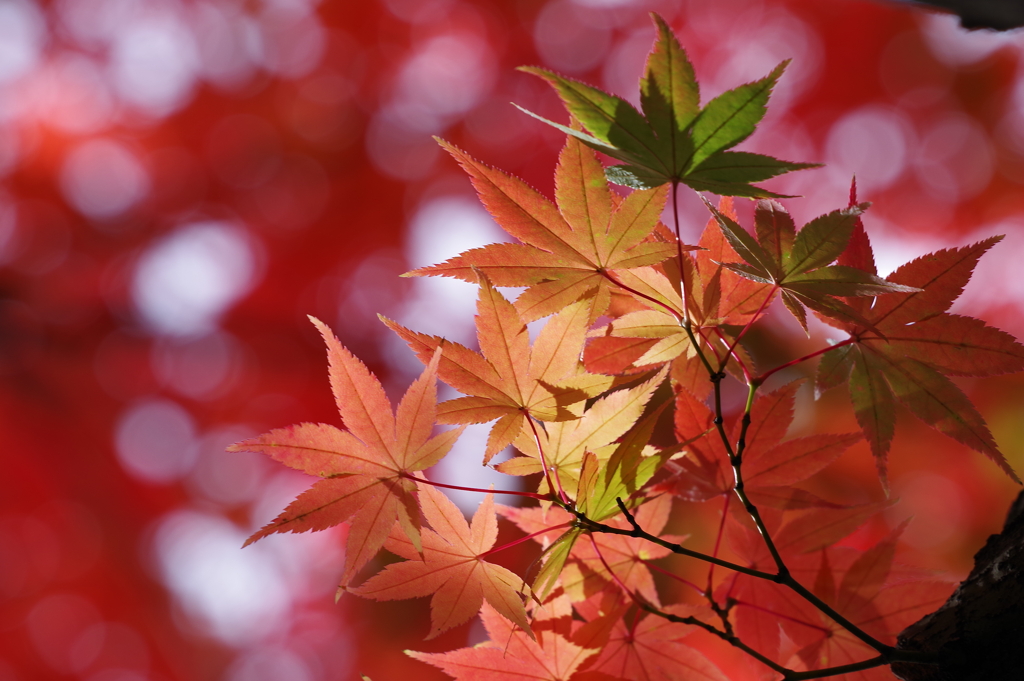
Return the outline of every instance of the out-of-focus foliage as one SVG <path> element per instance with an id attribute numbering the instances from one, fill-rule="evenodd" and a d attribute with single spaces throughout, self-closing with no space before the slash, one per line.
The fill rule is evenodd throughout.
<path id="1" fill-rule="evenodd" d="M 957 305 L 1020 338 L 1024 292 L 1014 274 L 1024 226 L 1024 92 L 1019 35 L 960 32 L 955 19 L 881 2 L 602 0 L 378 0 L 367 2 L 183 0 L 9 0 L 0 4 L 0 421 L 5 438 L 0 489 L 0 679 L 111 681 L 325 679 L 428 677 L 434 671 L 388 649 L 450 650 L 480 639 L 479 625 L 463 625 L 423 645 L 427 609 L 347 598 L 332 606 L 345 532 L 268 538 L 240 552 L 241 542 L 307 484 L 263 465 L 258 455 L 223 453 L 225 445 L 296 421 L 331 421 L 334 405 L 322 376 L 322 347 L 305 314 L 325 319 L 397 397 L 421 366 L 375 319 L 379 311 L 403 325 L 471 344 L 475 286 L 394 276 L 493 240 L 497 230 L 477 206 L 464 176 L 430 138 L 438 134 L 551 194 L 550 170 L 564 138 L 509 106 L 510 101 L 568 125 L 547 85 L 513 67 L 530 63 L 632 97 L 654 34 L 647 12 L 656 9 L 677 32 L 709 94 L 761 78 L 785 58 L 794 60 L 772 96 L 773 108 L 743 151 L 828 164 L 763 183 L 771 192 L 809 196 L 792 207 L 800 225 L 844 202 L 851 175 L 856 172 L 881 275 L 923 253 L 1007 233 L 1005 244 L 988 255 Z M 900 560 L 964 571 L 983 536 L 998 529 L 1013 488 L 992 465 L 898 411 L 888 479 L 901 505 L 849 541 L 868 544 L 913 515 L 902 537 Z M 1024 470 L 1019 378 L 958 383 L 977 402 L 1010 466 Z M 799 413 L 844 432 L 858 429 L 839 390 L 813 404 L 803 395 Z M 859 444 L 824 486 L 841 491 L 868 484 L 876 472 Z M 694 241 L 707 219 L 695 200 L 679 208 Z M 487 435 L 471 426 L 461 440 L 474 468 Z M 773 309 L 768 335 L 802 334 Z M 815 430 L 807 419 L 792 426 L 797 435 Z M 815 341 L 828 333 L 809 321 Z"/>

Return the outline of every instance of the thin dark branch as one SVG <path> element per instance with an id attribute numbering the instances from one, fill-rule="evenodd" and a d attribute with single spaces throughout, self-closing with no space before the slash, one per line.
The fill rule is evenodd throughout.
<path id="1" fill-rule="evenodd" d="M 601 270 L 600 273 L 604 278 L 620 288 L 636 296 L 660 306 L 679 321 L 683 321 L 683 316 L 669 305 L 655 298 L 637 290 L 621 282 L 612 276 L 611 273 L 605 270 Z"/>
<path id="2" fill-rule="evenodd" d="M 857 339 L 851 337 L 833 345 L 821 349 L 785 363 L 774 368 L 757 377 L 756 382 L 762 384 L 772 375 L 778 372 L 823 354 L 831 350 L 855 343 Z"/>
<path id="3" fill-rule="evenodd" d="M 746 437 L 751 421 L 751 414 L 755 395 L 759 384 L 753 383 L 749 386 L 747 399 L 741 425 L 741 430 L 734 454 L 731 448 L 724 430 L 724 426 L 719 426 L 719 431 L 729 453 L 730 464 L 734 475 L 734 491 L 746 510 L 753 520 L 769 551 L 777 567 L 780 577 L 789 576 L 789 571 L 772 539 L 768 530 L 758 510 L 746 493 L 742 473 L 742 459 L 746 446 Z M 716 398 L 716 423 L 722 420 L 720 405 L 720 382 L 716 382 L 715 386 Z"/>
<path id="4" fill-rule="evenodd" d="M 568 505 L 561 506 L 577 518 L 578 526 L 587 531 L 611 534 L 641 538 L 665 548 L 675 553 L 718 565 L 737 572 L 755 577 L 772 581 L 776 581 L 776 575 L 750 568 L 705 554 L 662 539 L 645 531 L 633 522 L 634 528 L 628 530 L 607 525 L 591 520 L 583 513 Z M 632 518 L 631 514 L 626 510 L 626 518 Z"/>
<path id="5" fill-rule="evenodd" d="M 839 613 L 798 582 L 788 572 L 778 582 L 794 591 L 815 607 L 864 643 L 883 655 L 890 656 L 895 652 L 895 648 L 879 641 L 861 629 Z"/>
<path id="6" fill-rule="evenodd" d="M 637 599 L 637 603 L 649 613 L 670 621 L 698 627 L 718 637 L 782 675 L 782 681 L 799 681 L 829 677 L 884 666 L 896 661 L 904 661 L 925 664 L 936 664 L 934 656 L 915 655 L 913 660 L 904 658 L 907 651 L 893 650 L 859 662 L 807 671 L 794 671 L 774 661 L 755 650 L 731 633 L 717 628 L 692 616 L 680 616 L 662 611 L 650 604 Z"/>
<path id="7" fill-rule="evenodd" d="M 687 323 L 689 320 L 689 310 L 688 297 L 689 293 L 687 289 L 684 274 L 686 265 L 684 258 L 678 207 L 678 202 L 679 180 L 673 180 L 671 192 L 672 196 L 672 205 L 675 234 L 677 241 L 677 255 L 679 263 L 680 283 L 680 291 L 682 303 L 683 318 Z"/>
<path id="8" fill-rule="evenodd" d="M 786 677 L 794 672 L 779 664 L 755 650 L 731 633 L 721 630 L 710 624 L 691 616 L 680 616 L 665 612 L 648 603 L 640 603 L 640 607 L 652 614 L 670 621 L 698 627 L 722 639 L 734 647 L 743 651 L 766 666 Z"/>

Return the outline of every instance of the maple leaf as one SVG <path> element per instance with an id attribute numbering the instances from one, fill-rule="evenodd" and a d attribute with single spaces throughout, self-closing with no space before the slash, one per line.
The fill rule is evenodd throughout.
<path id="1" fill-rule="evenodd" d="M 498 506 L 497 512 L 513 522 L 524 532 L 533 537 L 544 549 L 543 564 L 534 581 L 532 587 L 534 594 L 541 598 L 547 598 L 557 585 L 563 568 L 576 541 L 582 533 L 581 528 L 575 526 L 565 531 L 565 527 L 571 525 L 575 517 L 560 507 L 551 505 L 544 505 L 536 507 L 521 508 Z"/>
<path id="2" fill-rule="evenodd" d="M 645 562 L 670 555 L 670 550 L 642 539 L 613 534 L 595 533 L 592 542 L 588 539 L 581 541 L 582 530 L 578 527 L 562 530 L 574 517 L 560 508 L 540 506 L 524 508 L 499 507 L 498 512 L 513 522 L 545 549 L 544 563 L 533 584 L 534 592 L 543 599 L 559 584 L 573 601 L 582 601 L 613 583 L 656 604 L 660 602 L 651 573 Z M 660 495 L 651 499 L 641 498 L 632 505 L 640 505 L 635 517 L 647 531 L 658 536 L 667 522 L 673 499 L 667 495 Z M 620 515 L 605 522 L 612 527 L 628 529 L 632 526 Z M 679 542 L 684 538 L 665 534 L 666 541 Z"/>
<path id="3" fill-rule="evenodd" d="M 666 401 L 654 409 L 621 437 L 607 461 L 602 463 L 596 454 L 587 451 L 581 467 L 579 489 L 576 502 L 578 510 L 592 520 L 600 522 L 619 513 L 621 504 L 629 509 L 647 501 L 638 493 L 666 462 L 681 451 L 684 444 L 660 450 L 648 445 L 660 417 L 670 402 Z"/>
<path id="4" fill-rule="evenodd" d="M 719 227 L 716 217 L 712 214 L 698 242 L 700 249 L 692 256 L 692 267 L 684 271 L 690 293 L 689 312 L 691 320 L 700 327 L 731 325 L 742 326 L 752 322 L 772 293 L 771 286 L 750 279 L 737 274 L 722 264 L 736 261 L 739 256 Z M 731 197 L 722 197 L 717 209 L 720 214 L 734 221 L 738 220 Z"/>
<path id="5" fill-rule="evenodd" d="M 526 588 L 522 579 L 507 569 L 483 560 L 497 539 L 497 524 L 492 495 L 488 494 L 475 512 L 471 525 L 467 524 L 458 508 L 442 492 L 425 485 L 420 494 L 423 513 L 433 530 L 424 529 L 422 535 L 422 559 L 418 559 L 417 551 L 405 535 L 393 533 L 385 545 L 387 549 L 410 560 L 389 565 L 376 575 L 350 591 L 361 596 L 378 600 L 392 600 L 431 596 L 431 629 L 428 639 L 469 619 L 478 612 L 484 600 L 506 619 L 532 636 L 521 596 Z"/>
<path id="6" fill-rule="evenodd" d="M 936 580 L 926 573 L 893 565 L 896 541 L 904 528 L 905 522 L 870 549 L 864 551 L 832 546 L 813 554 L 793 555 L 786 559 L 793 576 L 804 584 L 812 585 L 814 593 L 852 623 L 880 641 L 891 644 L 904 626 L 943 603 L 954 585 Z M 768 581 L 737 575 L 731 582 L 728 591 L 736 604 L 737 631 L 745 639 L 762 641 L 760 651 L 770 655 L 778 654 L 779 627 L 796 646 L 797 666 L 810 669 L 853 663 L 875 656 L 876 651 L 791 590 Z M 746 530 L 743 543 L 752 548 L 743 549 L 755 566 L 772 563 L 760 539 L 752 532 Z M 859 679 L 876 678 L 876 671 L 836 678 Z M 889 678 L 884 673 L 877 678 Z"/>
<path id="7" fill-rule="evenodd" d="M 860 434 L 821 434 L 783 440 L 793 420 L 795 396 L 803 381 L 795 381 L 757 398 L 751 409 L 751 425 L 746 432 L 742 467 L 745 492 L 756 505 L 780 511 L 814 510 L 805 517 L 810 526 L 804 534 L 797 529 L 786 530 L 795 534 L 791 539 L 786 535 L 794 550 L 804 550 L 813 537 L 824 538 L 842 530 L 838 519 L 859 517 L 856 513 L 866 512 L 874 506 L 851 507 L 826 501 L 806 491 L 793 486 L 827 467 L 860 438 Z M 717 434 L 711 435 L 715 416 L 708 407 L 685 391 L 677 393 L 675 422 L 677 438 L 684 441 L 697 439 L 688 445 L 689 455 L 672 463 L 675 477 L 666 482 L 676 494 L 693 501 L 703 501 L 732 493 L 735 483 L 727 452 Z M 737 503 L 732 507 L 738 519 L 745 523 L 751 522 Z M 738 419 L 732 425 L 733 439 L 737 441 L 743 425 Z M 829 535 L 824 528 L 833 528 Z"/>
<path id="8" fill-rule="evenodd" d="M 684 254 L 683 279 L 687 295 L 687 309 L 692 333 L 714 352 L 723 356 L 731 346 L 749 368 L 754 363 L 742 347 L 732 342 L 737 332 L 734 327 L 742 327 L 753 320 L 774 293 L 772 286 L 739 276 L 720 263 L 739 258 L 711 217 L 703 233 L 695 257 Z M 672 313 L 661 307 L 631 311 L 613 320 L 608 326 L 593 333 L 584 355 L 584 363 L 591 372 L 620 373 L 671 361 L 673 382 L 700 397 L 706 396 L 712 387 L 698 353 L 675 310 L 683 308 L 680 295 L 666 295 L 663 300 Z M 731 197 L 723 197 L 718 207 L 721 213 L 735 219 Z M 731 371 L 736 369 L 735 364 L 726 366 Z"/>
<path id="9" fill-rule="evenodd" d="M 535 641 L 498 614 L 492 608 L 485 604 L 479 613 L 490 640 L 476 647 L 460 649 L 444 653 L 406 652 L 413 658 L 440 668 L 458 681 L 569 681 L 582 663 L 599 651 L 594 648 L 585 648 L 572 642 L 562 635 L 551 631 L 538 630 Z"/>
<path id="10" fill-rule="evenodd" d="M 557 207 L 520 180 L 486 166 L 447 142 L 440 142 L 469 173 L 482 201 L 500 226 L 522 243 L 498 243 L 467 251 L 443 263 L 411 271 L 404 276 L 448 276 L 476 283 L 475 268 L 483 272 L 498 286 L 527 287 L 514 303 L 526 322 L 547 316 L 582 298 L 595 297 L 592 320 L 606 310 L 613 284 L 610 273 L 657 263 L 677 253 L 677 244 L 645 240 L 656 226 L 668 193 L 665 188 L 634 192 L 624 199 L 614 198 L 596 155 L 570 136 L 561 153 L 555 175 Z"/>
<path id="11" fill-rule="evenodd" d="M 636 386 L 615 391 L 598 398 L 578 420 L 548 423 L 536 433 L 523 431 L 513 444 L 525 456 L 517 456 L 498 465 L 498 471 L 514 475 L 528 475 L 544 471 L 541 461 L 545 461 L 554 481 L 569 498 L 575 500 L 585 452 L 594 452 L 604 459 L 610 458 L 615 450 L 613 443 L 628 432 L 641 416 L 649 400 L 668 372 L 663 369 L 650 379 Z M 540 484 L 540 492 L 549 491 L 547 477 Z"/>
<path id="12" fill-rule="evenodd" d="M 617 678 L 633 681 L 727 681 L 728 677 L 699 650 L 680 641 L 694 631 L 691 626 L 675 622 L 653 615 L 648 615 L 629 626 L 623 617 L 616 618 L 611 634 L 600 655 L 588 664 L 588 668 L 607 673 Z M 672 605 L 661 608 L 664 612 L 681 617 L 692 616 L 697 609 L 692 606 Z"/>
<path id="13" fill-rule="evenodd" d="M 322 479 L 294 500 L 279 516 L 251 536 L 246 545 L 272 533 L 320 530 L 350 520 L 342 585 L 347 583 L 380 548 L 397 521 L 417 550 L 421 547 L 419 509 L 416 497 L 417 487 L 408 474 L 431 467 L 447 454 L 463 429 L 455 429 L 430 437 L 436 420 L 436 374 L 441 357 L 438 351 L 430 358 L 422 375 L 408 388 L 395 413 L 379 381 L 361 361 L 344 348 L 326 325 L 311 317 L 327 344 L 331 387 L 346 430 L 331 425 L 304 423 L 278 429 L 232 445 L 228 450 L 261 452 L 288 466 Z"/>
<path id="14" fill-rule="evenodd" d="M 610 377 L 589 375 L 582 371 L 578 360 L 590 316 L 588 301 L 571 304 L 547 322 L 531 348 L 525 322 L 515 309 L 491 283 L 486 275 L 480 272 L 480 292 L 477 308 L 477 336 L 483 355 L 461 345 L 439 337 L 412 331 L 382 317 L 385 324 L 405 340 L 422 361 L 428 362 L 439 347 L 445 349 L 437 369 L 441 380 L 468 396 L 447 401 L 438 408 L 438 420 L 442 423 L 481 423 L 497 419 L 489 436 L 484 457 L 485 464 L 518 436 L 531 417 L 544 421 L 572 420 L 580 417 L 578 404 L 610 387 L 614 382 Z"/>
<path id="15" fill-rule="evenodd" d="M 756 238 L 752 236 L 731 217 L 719 211 L 705 199 L 705 203 L 714 216 L 727 240 L 745 263 L 723 263 L 725 267 L 742 276 L 757 282 L 768 284 L 779 291 L 786 307 L 808 333 L 805 306 L 827 317 L 872 327 L 863 315 L 839 297 L 874 296 L 882 294 L 914 292 L 917 288 L 879 278 L 876 274 L 844 265 L 831 265 L 847 248 L 859 216 L 870 205 L 865 203 L 832 212 L 814 219 L 797 232 L 794 223 L 781 204 L 767 200 L 758 201 L 755 210 Z"/>
<path id="16" fill-rule="evenodd" d="M 646 353 L 659 339 L 616 337 L 608 335 L 595 335 L 589 339 L 583 353 L 583 363 L 588 371 L 595 374 L 618 375 L 630 373 L 643 373 L 651 368 L 647 366 L 635 366 L 636 360 Z M 612 325 L 606 325 L 601 331 L 606 334 L 610 332 Z"/>
<path id="17" fill-rule="evenodd" d="M 569 557 L 576 563 L 562 574 L 562 585 L 573 600 L 580 600 L 610 584 L 614 584 L 632 594 L 638 595 L 651 604 L 660 605 L 660 600 L 647 561 L 663 558 L 671 554 L 671 550 L 641 538 L 615 534 L 596 533 L 591 535 L 593 541 L 577 541 Z M 634 515 L 635 521 L 649 533 L 673 543 L 681 543 L 685 538 L 675 535 L 660 535 L 668 520 L 673 498 L 669 495 L 659 495 L 640 506 Z M 621 515 L 607 521 L 608 525 L 621 529 L 631 529 L 631 525 Z"/>
<path id="18" fill-rule="evenodd" d="M 965 445 L 988 456 L 1014 480 L 1021 482 L 1004 458 L 980 414 L 968 398 L 947 376 L 985 376 L 1024 370 L 1024 347 L 1008 334 L 986 325 L 980 320 L 947 312 L 969 279 L 980 257 L 1003 237 L 993 237 L 963 248 L 939 250 L 903 265 L 886 278 L 890 282 L 920 289 L 908 294 L 881 297 L 872 307 L 861 310 L 865 323 L 835 323 L 852 335 L 850 340 L 824 354 L 818 368 L 816 387 L 818 392 L 848 382 L 855 415 L 873 452 L 882 482 L 886 485 L 886 458 L 895 430 L 895 400 L 899 400 L 924 422 Z M 873 255 L 866 234 L 858 238 L 858 259 L 873 270 Z"/>
<path id="19" fill-rule="evenodd" d="M 819 166 L 820 164 L 792 163 L 753 153 L 727 151 L 750 136 L 764 115 L 770 93 L 789 61 L 781 62 L 767 77 L 723 93 L 702 107 L 693 67 L 664 19 L 652 13 L 658 34 L 641 83 L 641 114 L 626 100 L 593 87 L 537 67 L 519 67 L 523 71 L 534 74 L 553 85 L 570 114 L 584 124 L 588 133 L 547 120 L 520 107 L 524 112 L 579 139 L 591 147 L 625 163 L 607 169 L 611 181 L 634 188 L 648 188 L 670 183 L 683 183 L 698 191 L 711 191 L 720 195 L 759 197 L 780 196 L 751 184 L 786 172 Z"/>
<path id="20" fill-rule="evenodd" d="M 805 510 L 790 520 L 776 533 L 775 540 L 776 548 L 785 554 L 808 553 L 833 545 L 859 528 L 872 517 L 892 505 L 896 500 L 885 500 L 846 507 L 836 505 L 829 507 Z"/>
<path id="21" fill-rule="evenodd" d="M 672 360 L 681 355 L 695 357 L 696 351 L 680 322 L 675 316 L 662 310 L 648 309 L 628 313 L 611 322 L 607 334 L 613 338 L 631 338 L 654 339 L 654 343 L 648 347 L 645 352 L 631 363 L 638 367 L 664 363 Z"/>

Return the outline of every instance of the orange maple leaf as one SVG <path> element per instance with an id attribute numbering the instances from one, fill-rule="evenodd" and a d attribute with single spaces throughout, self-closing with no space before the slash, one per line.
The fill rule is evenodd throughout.
<path id="1" fill-rule="evenodd" d="M 343 585 L 381 548 L 396 520 L 418 551 L 421 545 L 416 483 L 409 478 L 409 473 L 431 467 L 447 454 L 463 429 L 455 429 L 430 437 L 436 420 L 436 372 L 442 354 L 436 351 L 420 377 L 410 386 L 395 413 L 379 381 L 361 361 L 344 348 L 326 325 L 311 317 L 327 344 L 330 382 L 346 431 L 331 425 L 304 423 L 282 428 L 232 445 L 228 450 L 261 452 L 286 465 L 322 479 L 300 495 L 276 518 L 247 539 L 246 545 L 272 533 L 320 530 L 350 520 Z"/>
<path id="2" fill-rule="evenodd" d="M 448 276 L 476 282 L 475 268 L 484 271 L 498 286 L 528 286 L 515 304 L 525 320 L 532 321 L 551 314 L 582 298 L 597 298 L 592 319 L 606 310 L 613 283 L 607 272 L 653 265 L 677 253 L 675 243 L 644 241 L 656 226 L 667 196 L 667 186 L 632 193 L 620 200 L 610 191 L 603 167 L 592 150 L 570 136 L 560 155 L 556 173 L 556 206 L 522 181 L 483 164 L 447 142 L 441 142 L 470 175 L 484 205 L 507 232 L 522 242 L 493 244 L 463 253 L 443 263 L 411 271 L 408 276 Z"/>
<path id="3" fill-rule="evenodd" d="M 578 358 L 586 333 L 591 307 L 588 301 L 575 302 L 548 321 L 531 347 L 524 319 L 492 284 L 486 275 L 479 273 L 480 291 L 477 308 L 477 333 L 482 355 L 460 344 L 438 337 L 409 330 L 387 319 L 382 320 L 408 344 L 422 361 L 427 362 L 437 348 L 445 348 L 438 370 L 441 379 L 467 396 L 445 402 L 438 408 L 441 423 L 481 423 L 498 418 L 491 431 L 484 456 L 484 464 L 517 437 L 530 417 L 547 422 L 579 419 L 582 401 L 598 394 L 613 384 L 611 377 L 587 374 L 581 370 Z"/>
<path id="4" fill-rule="evenodd" d="M 408 599 L 431 595 L 431 630 L 428 639 L 467 620 L 478 612 L 484 600 L 505 618 L 532 636 L 522 598 L 528 590 L 522 579 L 507 569 L 484 560 L 497 538 L 497 524 L 492 495 L 487 495 L 475 513 L 471 525 L 466 523 L 459 509 L 441 492 L 431 487 L 424 487 L 421 493 L 422 511 L 433 530 L 425 529 L 422 535 L 423 542 L 422 559 L 404 534 L 392 533 L 384 548 L 410 560 L 389 565 L 382 571 L 351 591 L 358 595 L 378 600 Z"/>

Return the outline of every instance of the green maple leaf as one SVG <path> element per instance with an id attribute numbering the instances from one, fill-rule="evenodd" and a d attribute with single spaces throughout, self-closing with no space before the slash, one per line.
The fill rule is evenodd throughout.
<path id="1" fill-rule="evenodd" d="M 780 196 L 751 184 L 791 171 L 820 166 L 812 163 L 791 163 L 760 154 L 728 151 L 750 136 L 764 116 L 770 93 L 789 61 L 781 62 L 766 78 L 726 91 L 701 108 L 699 89 L 692 65 L 666 22 L 659 15 L 651 13 L 659 34 L 647 61 L 645 75 L 640 84 L 642 113 L 622 98 L 535 66 L 519 68 L 543 79 L 554 87 L 570 114 L 586 128 L 586 132 L 550 121 L 520 107 L 524 112 L 579 139 L 591 147 L 624 163 L 605 170 L 610 181 L 637 189 L 682 183 L 698 191 L 710 191 L 720 195 L 763 198 Z"/>
<path id="2" fill-rule="evenodd" d="M 648 445 L 658 419 L 669 402 L 665 402 L 654 410 L 621 438 L 610 458 L 604 463 L 592 452 L 586 452 L 581 468 L 577 506 L 580 511 L 593 520 L 600 522 L 619 514 L 618 500 L 622 500 L 627 507 L 634 507 L 644 500 L 634 496 L 672 456 L 682 450 L 682 445 L 665 450 L 656 450 Z"/>
<path id="3" fill-rule="evenodd" d="M 829 265 L 846 250 L 860 215 L 870 204 L 864 203 L 819 216 L 797 231 L 791 217 L 777 201 L 759 200 L 755 209 L 756 239 L 734 220 L 704 200 L 729 243 L 745 263 L 723 263 L 729 270 L 754 281 L 773 285 L 778 289 L 787 308 L 807 332 L 805 306 L 829 318 L 873 328 L 863 314 L 839 297 L 874 296 L 886 293 L 913 292 L 919 289 L 879 278 L 876 274 L 846 265 Z"/>

